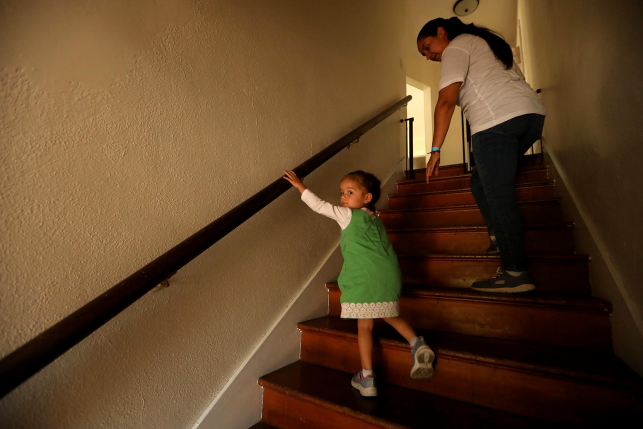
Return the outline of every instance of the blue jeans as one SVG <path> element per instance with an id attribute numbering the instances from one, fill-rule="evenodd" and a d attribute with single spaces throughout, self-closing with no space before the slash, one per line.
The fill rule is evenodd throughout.
<path id="1" fill-rule="evenodd" d="M 524 224 L 515 199 L 515 178 L 519 159 L 535 141 L 541 138 L 545 117 L 537 114 L 528 114 L 514 118 L 473 135 L 473 154 L 476 167 L 471 176 L 471 190 L 489 230 L 495 233 L 501 257 L 503 269 L 513 271 L 527 271 L 527 262 L 524 244 Z"/>

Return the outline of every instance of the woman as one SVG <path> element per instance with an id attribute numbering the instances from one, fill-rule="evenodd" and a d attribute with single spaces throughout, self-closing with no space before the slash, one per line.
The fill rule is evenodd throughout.
<path id="1" fill-rule="evenodd" d="M 455 17 L 448 19 L 435 19 L 427 23 L 418 34 L 417 43 L 418 51 L 429 60 L 441 62 L 439 92 L 434 118 L 433 148 L 427 165 L 426 180 L 434 173 L 437 177 L 440 160 L 440 149 L 444 142 L 455 106 L 459 104 L 471 126 L 474 156 L 476 167 L 471 176 L 471 189 L 488 227 L 491 244 L 490 251 L 499 248 L 502 265 L 492 279 L 472 284 L 472 289 L 489 292 L 519 293 L 536 289 L 528 270 L 524 246 L 524 225 L 516 203 L 514 186 L 518 160 L 541 135 L 546 111 L 538 97 L 526 82 L 519 68 L 514 65 L 511 48 L 501 37 L 487 29 L 465 24 Z"/>

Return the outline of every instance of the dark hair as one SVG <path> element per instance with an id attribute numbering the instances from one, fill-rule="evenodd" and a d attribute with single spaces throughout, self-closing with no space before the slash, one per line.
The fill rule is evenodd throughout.
<path id="1" fill-rule="evenodd" d="M 381 182 L 377 177 L 370 173 L 359 170 L 347 174 L 343 179 L 349 178 L 358 179 L 360 186 L 372 195 L 372 200 L 365 206 L 374 213 L 376 210 L 375 205 L 380 198 L 381 194 L 381 188 L 380 190 Z"/>
<path id="2" fill-rule="evenodd" d="M 429 21 L 420 31 L 417 38 L 417 42 L 427 37 L 437 35 L 438 27 L 442 27 L 445 31 L 450 41 L 462 34 L 471 34 L 480 37 L 486 41 L 496 57 L 499 60 L 505 65 L 506 69 L 510 69 L 513 65 L 513 54 L 509 45 L 502 37 L 501 35 L 484 27 L 475 26 L 474 24 L 464 24 L 458 17 L 454 17 L 447 19 L 439 18 Z"/>

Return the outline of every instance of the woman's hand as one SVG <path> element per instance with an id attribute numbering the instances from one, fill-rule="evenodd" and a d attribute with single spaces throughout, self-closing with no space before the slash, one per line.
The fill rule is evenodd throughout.
<path id="1" fill-rule="evenodd" d="M 427 164 L 426 173 L 426 182 L 429 183 L 429 179 L 431 175 L 433 175 L 438 176 L 438 173 L 440 161 L 440 151 L 433 151 Z"/>
<path id="2" fill-rule="evenodd" d="M 432 143 L 432 147 L 442 147 L 457 103 L 459 91 L 463 82 L 455 82 L 439 91 L 438 100 L 436 104 L 434 116 L 434 133 Z M 438 176 L 438 169 L 440 162 L 440 151 L 431 152 L 431 156 L 427 164 L 426 181 L 429 184 L 429 179 L 433 172 Z"/>
<path id="3" fill-rule="evenodd" d="M 284 174 L 283 178 L 288 181 L 302 193 L 307 189 L 306 187 L 301 180 L 297 176 L 295 172 L 293 171 L 287 170 L 289 171 L 284 170 Z"/>

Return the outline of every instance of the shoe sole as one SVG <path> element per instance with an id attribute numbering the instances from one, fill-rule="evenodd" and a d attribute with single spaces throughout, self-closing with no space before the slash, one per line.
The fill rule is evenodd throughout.
<path id="1" fill-rule="evenodd" d="M 412 379 L 428 379 L 432 377 L 434 373 L 434 368 L 433 370 L 432 364 L 435 358 L 434 352 L 427 346 L 421 346 L 416 353 L 413 367 L 412 367 L 410 375 Z"/>
<path id="2" fill-rule="evenodd" d="M 497 293 L 522 293 L 532 291 L 536 289 L 535 285 L 531 284 L 524 284 L 519 286 L 511 287 L 485 288 L 471 287 L 471 289 L 478 291 L 484 292 Z"/>
<path id="3" fill-rule="evenodd" d="M 353 381 L 351 381 L 352 388 L 353 387 L 357 389 L 358 389 L 361 395 L 367 397 L 373 397 L 377 396 L 377 388 L 375 387 L 369 387 L 365 388 L 360 384 Z"/>
<path id="4" fill-rule="evenodd" d="M 487 250 L 486 253 L 489 254 L 498 254 L 500 253 L 499 249 L 494 249 L 496 250 Z"/>

